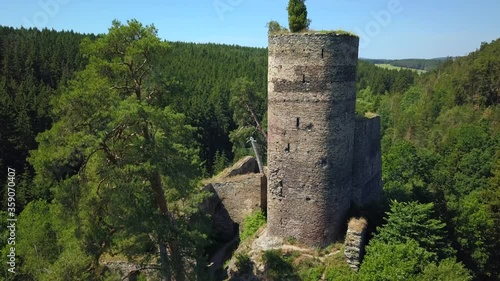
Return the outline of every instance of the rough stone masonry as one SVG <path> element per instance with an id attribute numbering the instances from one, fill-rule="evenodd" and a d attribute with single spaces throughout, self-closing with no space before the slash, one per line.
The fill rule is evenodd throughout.
<path id="1" fill-rule="evenodd" d="M 269 36 L 268 85 L 268 166 L 269 170 L 268 187 L 268 231 L 270 236 L 276 236 L 285 238 L 292 237 L 303 243 L 313 246 L 324 246 L 337 239 L 346 228 L 347 212 L 352 204 L 362 205 L 371 200 L 376 200 L 381 188 L 380 133 L 380 121 L 378 117 L 370 119 L 355 118 L 356 88 L 356 69 L 358 57 L 359 37 L 333 33 L 278 34 Z"/>

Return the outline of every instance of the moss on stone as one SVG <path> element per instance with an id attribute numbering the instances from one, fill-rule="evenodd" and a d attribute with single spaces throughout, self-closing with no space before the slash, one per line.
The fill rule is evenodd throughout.
<path id="1" fill-rule="evenodd" d="M 299 32 L 291 32 L 288 30 L 282 30 L 270 33 L 271 36 L 276 35 L 313 35 L 317 34 L 336 35 L 344 35 L 356 37 L 360 37 L 359 36 L 352 32 L 339 29 L 340 30 L 306 30 Z"/>

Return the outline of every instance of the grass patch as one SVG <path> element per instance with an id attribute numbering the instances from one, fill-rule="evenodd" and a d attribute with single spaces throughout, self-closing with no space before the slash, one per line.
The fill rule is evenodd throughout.
<path id="1" fill-rule="evenodd" d="M 262 211 L 259 210 L 251 215 L 245 217 L 243 222 L 242 225 L 242 230 L 240 234 L 240 240 L 242 241 L 249 237 L 253 236 L 258 230 L 261 227 L 266 223 L 266 219 Z"/>
<path id="2" fill-rule="evenodd" d="M 270 250 L 263 253 L 263 258 L 266 270 L 265 275 L 270 280 L 291 280 L 316 281 L 321 279 L 325 270 L 325 267 L 318 258 L 312 257 L 308 255 L 305 255 L 298 251 L 288 252 L 283 252 L 279 250 Z"/>
<path id="3" fill-rule="evenodd" d="M 327 281 L 347 281 L 358 280 L 358 275 L 349 266 L 344 255 L 343 247 L 341 243 L 337 243 L 330 245 L 328 252 L 333 254 L 322 258 L 303 253 L 299 251 L 291 251 L 273 250 L 265 251 L 262 256 L 263 261 L 266 269 L 264 274 L 268 280 L 310 281 L 324 280 Z"/>
<path id="4" fill-rule="evenodd" d="M 311 257 L 301 256 L 294 260 L 294 265 L 300 279 L 301 280 L 320 280 L 323 274 L 325 267 L 319 260 Z"/>
<path id="5" fill-rule="evenodd" d="M 360 232 L 367 228 L 367 222 L 365 218 L 351 218 L 348 224 L 348 228 L 353 230 L 357 232 Z"/>
<path id="6" fill-rule="evenodd" d="M 391 70 L 402 70 L 402 69 L 415 71 L 416 72 L 419 74 L 422 74 L 427 72 L 427 71 L 419 69 L 408 68 L 396 66 L 394 66 L 390 64 L 374 64 L 378 67 Z"/>
<path id="7" fill-rule="evenodd" d="M 297 257 L 297 254 L 295 253 L 284 255 L 278 250 L 269 250 L 264 252 L 262 257 L 266 268 L 266 275 L 269 279 L 274 281 L 289 280 L 298 280 L 298 277 L 292 264 L 294 259 Z"/>
<path id="8" fill-rule="evenodd" d="M 344 246 L 343 242 L 337 242 L 329 245 L 320 251 L 320 256 L 324 256 L 329 255 L 338 251 L 341 251 Z"/>
<path id="9" fill-rule="evenodd" d="M 326 281 L 349 281 L 358 280 L 357 275 L 349 266 L 346 261 L 344 254 L 343 246 L 341 246 L 340 252 L 325 259 L 324 263 L 325 267 L 325 274 L 324 276 Z M 334 248 L 336 248 L 340 245 L 336 243 Z"/>

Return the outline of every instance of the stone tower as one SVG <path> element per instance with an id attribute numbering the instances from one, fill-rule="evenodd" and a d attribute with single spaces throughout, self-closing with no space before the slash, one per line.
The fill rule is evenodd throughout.
<path id="1" fill-rule="evenodd" d="M 268 85 L 268 165 L 269 169 L 268 192 L 268 232 L 270 236 L 293 237 L 300 242 L 313 246 L 325 246 L 338 237 L 346 222 L 346 216 L 352 201 L 358 199 L 361 195 L 353 189 L 353 183 L 366 181 L 353 180 L 353 164 L 355 156 L 355 130 L 357 123 L 355 116 L 356 88 L 355 84 L 359 37 L 333 33 L 279 34 L 269 36 Z M 378 173 L 379 168 L 375 167 L 374 173 Z"/>

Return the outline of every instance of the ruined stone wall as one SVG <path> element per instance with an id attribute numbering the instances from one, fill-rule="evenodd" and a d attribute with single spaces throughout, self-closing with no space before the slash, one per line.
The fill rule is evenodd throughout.
<path id="1" fill-rule="evenodd" d="M 371 118 L 361 117 L 356 117 L 353 169 L 353 201 L 357 206 L 362 206 L 369 202 L 379 200 L 382 192 L 382 179 L 381 181 L 382 171 L 381 150 L 380 119 L 379 115 Z"/>
<path id="2" fill-rule="evenodd" d="M 213 225 L 216 239 L 219 241 L 231 241 L 237 233 L 237 226 L 243 222 L 244 218 L 260 210 L 265 212 L 267 207 L 267 178 L 265 174 L 257 173 L 258 169 L 257 163 L 254 157 L 248 156 L 241 159 L 231 167 L 226 169 L 213 178 L 205 180 L 205 184 L 203 190 L 212 194 L 199 206 L 201 210 L 210 215 Z"/>
<path id="3" fill-rule="evenodd" d="M 349 222 L 344 244 L 345 246 L 344 254 L 345 254 L 348 264 L 353 270 L 358 271 L 364 255 L 364 251 L 366 243 L 367 229 L 367 221 L 363 218 L 352 218 Z"/>
<path id="4" fill-rule="evenodd" d="M 265 192 L 262 188 L 266 181 L 266 176 L 263 174 L 247 174 L 245 175 L 240 175 L 228 178 L 212 183 L 214 189 L 231 218 L 236 223 L 241 224 L 246 216 L 253 214 L 256 211 L 265 209 L 262 198 L 265 198 Z"/>
<path id="5" fill-rule="evenodd" d="M 359 37 L 329 33 L 317 34 L 291 34 L 273 35 L 269 36 L 268 103 L 268 231 L 271 236 L 292 237 L 303 243 L 316 246 L 324 246 L 339 236 L 344 224 L 351 200 L 353 150 L 354 146 L 355 110 L 355 101 L 356 91 L 355 84 Z"/>

